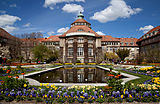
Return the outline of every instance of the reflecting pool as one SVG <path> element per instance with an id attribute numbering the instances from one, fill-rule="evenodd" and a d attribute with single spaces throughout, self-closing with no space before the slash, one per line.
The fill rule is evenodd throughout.
<path id="1" fill-rule="evenodd" d="M 107 74 L 110 72 L 99 68 L 94 67 L 96 68 L 65 68 L 55 69 L 51 71 L 41 73 L 34 75 L 29 76 L 26 78 L 31 78 L 36 80 L 40 82 L 41 83 L 106 83 L 108 76 L 107 78 Z"/>

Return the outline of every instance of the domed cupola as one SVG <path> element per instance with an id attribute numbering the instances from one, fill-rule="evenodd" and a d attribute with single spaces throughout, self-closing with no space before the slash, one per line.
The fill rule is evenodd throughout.
<path id="1" fill-rule="evenodd" d="M 78 17 L 76 21 L 74 21 L 71 25 L 71 27 L 79 25 L 82 25 L 80 26 L 84 25 L 88 27 L 90 27 L 92 25 L 84 19 L 84 16 L 81 11 L 78 16 L 76 17 Z"/>

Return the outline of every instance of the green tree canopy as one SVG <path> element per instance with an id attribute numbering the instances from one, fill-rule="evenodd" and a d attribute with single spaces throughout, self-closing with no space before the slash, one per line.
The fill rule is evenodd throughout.
<path id="1" fill-rule="evenodd" d="M 118 49 L 116 53 L 122 61 L 127 57 L 129 56 L 130 52 L 130 50 L 128 49 Z"/>
<path id="2" fill-rule="evenodd" d="M 40 61 L 44 61 L 44 59 L 48 59 L 53 53 L 52 50 L 49 49 L 45 46 L 41 44 L 36 46 L 32 49 L 33 55 L 34 53 L 34 58 L 38 61 L 36 62 Z"/>
<path id="3" fill-rule="evenodd" d="M 110 59 L 116 59 L 116 61 L 119 57 L 113 52 L 106 52 L 105 57 L 105 58 Z"/>

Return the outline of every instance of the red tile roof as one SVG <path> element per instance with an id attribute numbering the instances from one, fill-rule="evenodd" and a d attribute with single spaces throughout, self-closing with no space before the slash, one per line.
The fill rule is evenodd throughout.
<path id="1" fill-rule="evenodd" d="M 38 42 L 42 42 L 42 41 L 46 39 L 44 38 L 33 38 L 27 39 L 29 38 L 24 38 L 20 40 L 22 41 L 26 41 L 24 42 L 31 41 Z"/>
<path id="2" fill-rule="evenodd" d="M 55 36 L 51 36 L 46 39 L 41 40 L 43 41 L 53 41 L 57 42 L 60 41 L 59 36 L 61 35 L 53 35 Z"/>
<path id="3" fill-rule="evenodd" d="M 109 35 L 101 35 L 102 37 L 102 41 L 120 41 L 120 40 Z"/>
<path id="4" fill-rule="evenodd" d="M 85 25 L 76 25 L 72 27 L 66 32 L 62 35 L 59 37 L 65 37 L 66 35 L 66 34 L 74 32 L 86 32 L 95 34 L 96 37 L 101 37 L 101 35 L 99 35 L 94 31 L 92 29 Z M 82 29 L 84 31 L 78 31 L 78 29 Z"/>
<path id="5" fill-rule="evenodd" d="M 116 38 L 119 39 L 121 43 L 123 42 L 123 45 L 121 44 L 119 45 L 121 46 L 138 46 L 136 43 L 138 39 L 136 38 Z M 128 45 L 127 44 L 128 42 Z M 133 44 L 132 45 L 132 43 L 133 43 Z"/>
<path id="6" fill-rule="evenodd" d="M 77 23 L 87 23 L 91 25 L 91 24 L 84 19 L 77 19 L 77 20 L 72 23 L 72 24 Z"/>
<path id="7" fill-rule="evenodd" d="M 6 31 L 4 29 L 0 28 L 0 36 L 8 39 L 20 39 L 18 38 L 14 36 L 13 36 Z"/>
<path id="8" fill-rule="evenodd" d="M 139 38 L 137 42 L 139 42 L 143 40 L 144 40 L 143 37 L 144 36 L 147 34 L 152 33 L 154 31 L 158 30 L 159 32 L 155 35 L 160 34 L 160 26 L 158 26 L 152 29 L 141 37 L 142 38 Z M 146 37 L 145 39 L 147 39 Z M 149 37 L 148 36 L 148 38 L 149 38 Z"/>

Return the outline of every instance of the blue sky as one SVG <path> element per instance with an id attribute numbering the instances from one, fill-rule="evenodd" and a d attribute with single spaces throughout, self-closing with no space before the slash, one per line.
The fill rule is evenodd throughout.
<path id="1" fill-rule="evenodd" d="M 111 35 L 114 37 L 132 37 L 139 38 L 145 33 L 152 28 L 160 25 L 160 10 L 159 3 L 160 5 L 160 0 L 0 0 L 0 26 L 6 30 L 13 35 L 18 34 L 28 33 L 35 32 L 42 32 L 46 36 L 52 35 L 61 34 L 70 28 L 70 24 L 75 21 L 77 15 L 81 10 L 84 15 L 86 20 L 92 24 L 92 29 L 100 34 Z"/>

